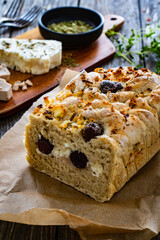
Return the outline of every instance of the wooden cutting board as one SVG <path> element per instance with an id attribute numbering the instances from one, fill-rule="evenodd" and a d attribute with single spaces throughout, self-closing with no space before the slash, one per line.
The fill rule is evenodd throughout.
<path id="1" fill-rule="evenodd" d="M 41 75 L 24 74 L 14 70 L 10 70 L 11 74 L 11 77 L 9 82 L 13 85 L 15 81 L 22 81 L 28 79 L 32 80 L 33 86 L 28 88 L 26 92 L 21 90 L 14 92 L 12 98 L 7 102 L 0 101 L 0 118 L 8 116 L 31 104 L 35 100 L 41 95 L 57 86 L 67 66 L 60 66 L 58 69 L 56 68 L 49 71 L 49 73 Z M 105 62 L 113 56 L 115 52 L 115 48 L 109 39 L 108 39 L 103 32 L 102 35 L 96 41 L 89 45 L 85 47 L 70 51 L 64 51 L 62 55 L 68 55 L 72 54 L 72 56 L 78 64 L 78 66 L 74 67 L 68 67 L 75 70 L 80 71 L 84 69 L 88 71 L 94 70 L 94 68 L 100 65 Z M 106 15 L 105 18 L 104 32 L 109 29 L 110 29 L 115 25 L 117 29 L 123 24 L 124 18 L 120 16 L 114 15 Z M 16 37 L 16 39 L 43 39 L 39 31 L 38 27 Z"/>

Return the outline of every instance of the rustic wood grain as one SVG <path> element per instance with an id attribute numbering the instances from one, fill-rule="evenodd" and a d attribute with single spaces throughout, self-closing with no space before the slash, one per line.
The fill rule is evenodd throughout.
<path id="1" fill-rule="evenodd" d="M 122 28 L 118 31 L 122 33 L 122 34 L 126 34 L 126 36 L 129 36 L 130 33 L 132 28 L 137 29 L 141 28 L 140 27 L 139 12 L 138 5 L 138 1 L 134 0 L 123 0 L 119 1 L 115 0 L 112 1 L 112 4 L 105 4 L 105 0 L 101 1 L 99 1 L 97 2 L 97 6 L 99 10 L 102 14 L 108 14 L 109 12 L 112 13 L 117 14 L 125 18 L 125 22 L 122 26 Z M 123 66 L 127 66 L 131 65 L 127 62 L 126 62 L 121 58 L 116 58 L 112 60 L 104 65 L 104 67 L 108 68 L 113 67 Z M 140 41 L 139 45 L 133 50 L 137 50 L 141 48 L 142 43 Z"/>
<path id="2" fill-rule="evenodd" d="M 14 223 L 4 221 L 0 221 L 0 240 L 48 240 L 80 240 L 80 238 L 77 232 L 73 230 L 72 230 L 67 226 L 32 226 L 24 224 Z"/>
<path id="3" fill-rule="evenodd" d="M 0 0 L 0 17 L 1 17 L 5 10 L 8 9 L 9 6 L 11 2 L 9 1 Z M 7 27 L 3 28 L 0 28 L 0 37 L 11 37 L 11 29 Z"/>
<path id="4" fill-rule="evenodd" d="M 155 26 L 158 22 L 159 19 L 160 21 L 160 1 L 158 0 L 151 1 L 147 0 L 139 0 L 139 4 L 140 20 L 141 28 L 146 28 L 147 25 Z M 155 70 L 155 64 L 156 60 L 154 56 L 152 55 L 150 55 L 150 56 L 144 59 L 144 67 L 146 67 L 153 71 Z M 143 40 L 142 44 L 145 45 L 143 46 L 150 45 L 151 40 L 149 39 L 143 39 Z M 158 35 L 158 31 L 156 35 L 157 37 Z"/>
<path id="5" fill-rule="evenodd" d="M 160 5 L 158 5 L 159 0 L 127 0 L 114 0 L 110 1 L 100 0 L 91 0 L 93 1 L 85 0 L 70 1 L 62 0 L 57 0 L 53 1 L 47 0 L 27 0 L 25 4 L 27 9 L 36 2 L 42 2 L 48 9 L 52 7 L 66 5 L 72 5 L 76 6 L 79 1 L 80 6 L 87 7 L 98 10 L 103 14 L 117 14 L 122 16 L 127 20 L 121 30 L 124 34 L 128 34 L 128 31 L 133 27 L 137 29 L 142 25 L 144 26 L 146 22 L 145 20 L 146 16 L 141 13 L 142 9 L 149 9 L 148 11 L 152 11 L 152 15 L 153 14 L 159 11 L 158 8 L 160 9 Z M 80 238 L 76 232 L 71 230 L 66 226 L 57 226 L 59 227 L 51 226 L 44 226 L 46 227 L 38 226 L 31 226 L 15 223 L 9 223 L 4 221 L 0 221 L 0 240 L 40 240 L 80 240 Z M 27 109 L 26 109 L 0 121 L 0 134 L 1 136 L 20 118 Z M 5 31 L 0 28 L 0 37 L 13 37 L 30 29 L 34 28 L 36 26 L 36 22 L 26 28 L 20 31 L 14 30 Z M 123 61 L 119 59 L 114 59 L 107 64 L 103 65 L 106 67 L 113 67 L 121 65 L 125 65 Z M 0 16 L 4 8 L 7 3 L 8 6 L 11 0 L 0 0 L 0 12 Z M 158 237 L 152 238 L 155 240 L 160 240 L 160 236 L 156 236 Z M 147 66 L 151 66 L 147 59 Z M 154 9 L 153 7 L 154 3 L 156 5 Z M 2 3 L 6 1 L 6 4 Z M 147 16 L 149 14 L 147 11 Z"/>

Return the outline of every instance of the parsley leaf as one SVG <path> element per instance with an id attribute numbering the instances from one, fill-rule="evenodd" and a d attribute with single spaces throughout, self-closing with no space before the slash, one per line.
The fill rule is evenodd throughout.
<path id="1" fill-rule="evenodd" d="M 109 29 L 105 34 L 112 40 L 115 45 L 116 51 L 115 57 L 121 57 L 123 58 L 131 64 L 131 66 L 135 67 L 139 67 L 142 65 L 135 62 L 135 56 L 139 56 L 139 59 L 143 61 L 144 57 L 149 57 L 151 53 L 152 54 L 154 55 L 155 59 L 155 72 L 160 75 L 160 34 L 156 37 L 156 33 L 160 33 L 160 22 L 154 27 L 148 26 L 147 27 L 143 29 L 138 29 L 140 30 L 136 31 L 132 28 L 131 31 L 130 35 L 128 38 L 124 35 L 120 33 L 115 31 L 115 27 L 112 28 L 114 29 Z M 132 47 L 139 43 L 142 39 L 151 39 L 150 44 L 141 48 L 140 51 L 132 51 Z"/>

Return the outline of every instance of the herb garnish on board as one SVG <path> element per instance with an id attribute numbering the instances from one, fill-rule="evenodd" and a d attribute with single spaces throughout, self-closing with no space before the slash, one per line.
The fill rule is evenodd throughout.
<path id="1" fill-rule="evenodd" d="M 75 56 L 71 53 L 67 54 L 64 53 L 62 57 L 62 66 L 72 67 L 76 67 L 79 66 L 79 65 L 74 57 Z"/>
<path id="2" fill-rule="evenodd" d="M 114 42 L 116 49 L 116 56 L 124 58 L 127 61 L 134 67 L 139 67 L 142 65 L 140 64 L 136 64 L 135 60 L 135 56 L 138 55 L 141 61 L 145 58 L 143 57 L 148 57 L 152 53 L 155 57 L 155 67 L 156 65 L 155 72 L 160 75 L 160 34 L 157 34 L 158 33 L 160 33 L 160 23 L 155 26 L 156 27 L 147 26 L 143 29 L 138 29 L 140 30 L 136 31 L 132 28 L 130 36 L 128 38 L 124 35 L 118 32 L 114 31 L 114 27 L 106 32 L 106 35 Z M 142 48 L 138 51 L 132 51 L 132 47 L 137 44 L 143 39 L 148 39 L 150 38 L 151 40 L 149 45 L 142 46 Z M 158 35 L 157 37 L 156 34 Z"/>

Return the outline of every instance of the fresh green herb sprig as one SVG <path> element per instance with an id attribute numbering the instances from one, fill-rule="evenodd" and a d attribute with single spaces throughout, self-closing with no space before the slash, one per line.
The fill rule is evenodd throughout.
<path id="1" fill-rule="evenodd" d="M 135 56 L 139 56 L 140 60 L 144 60 L 144 57 L 149 57 L 152 53 L 155 57 L 155 72 L 160 75 L 160 33 L 159 36 L 160 30 L 160 23 L 153 28 L 150 25 L 146 26 L 146 28 L 137 30 L 136 32 L 134 29 L 131 29 L 131 33 L 129 37 L 127 39 L 126 35 L 121 34 L 120 32 L 116 32 L 114 27 L 106 32 L 107 37 L 108 37 L 112 40 L 115 45 L 116 49 L 116 52 L 115 57 L 121 57 L 125 59 L 125 61 L 127 61 L 134 67 L 139 67 L 142 65 L 140 64 L 136 64 L 135 60 Z M 142 39 L 151 39 L 150 44 L 147 46 L 142 46 L 142 48 L 138 51 L 132 51 L 132 47 L 139 43 Z"/>

